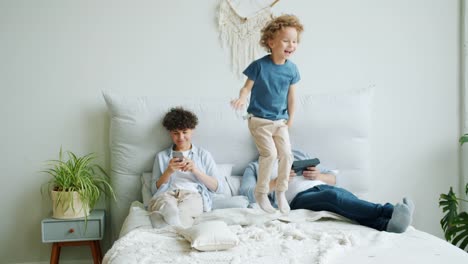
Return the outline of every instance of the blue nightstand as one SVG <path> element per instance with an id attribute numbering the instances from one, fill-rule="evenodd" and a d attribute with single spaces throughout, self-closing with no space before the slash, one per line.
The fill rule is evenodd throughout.
<path id="1" fill-rule="evenodd" d="M 100 244 L 100 240 L 102 240 L 104 234 L 105 218 L 105 210 L 93 210 L 87 218 L 86 223 L 84 218 L 76 219 L 59 219 L 49 218 L 43 219 L 41 223 L 42 235 L 42 242 L 47 243 L 53 243 L 50 263 L 58 263 L 59 260 L 61 247 L 68 246 L 84 246 L 82 245 L 90 246 L 95 264 L 101 263 L 102 255 Z"/>

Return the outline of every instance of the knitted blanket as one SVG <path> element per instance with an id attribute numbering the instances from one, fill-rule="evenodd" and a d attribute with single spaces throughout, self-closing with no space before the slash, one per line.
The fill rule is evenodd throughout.
<path id="1" fill-rule="evenodd" d="M 136 229 L 119 239 L 106 254 L 103 263 L 121 264 L 140 263 L 229 263 L 233 264 L 250 263 L 313 263 L 322 264 L 327 263 L 333 257 L 356 245 L 356 233 L 336 228 L 328 229 L 323 228 L 323 224 L 334 223 L 338 221 L 316 221 L 324 218 L 343 219 L 339 216 L 326 212 L 313 212 L 305 210 L 294 210 L 286 217 L 276 214 L 265 214 L 261 210 L 247 209 L 224 209 L 206 213 L 196 219 L 196 223 L 215 220 L 221 220 L 227 222 L 231 231 L 236 234 L 239 239 L 239 244 L 233 248 L 223 251 L 200 252 L 191 248 L 190 243 L 183 238 L 173 227 L 167 226 L 157 229 Z"/>

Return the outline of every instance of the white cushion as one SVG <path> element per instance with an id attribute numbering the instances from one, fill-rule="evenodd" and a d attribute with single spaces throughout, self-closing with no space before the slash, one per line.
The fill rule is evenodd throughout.
<path id="1" fill-rule="evenodd" d="M 179 229 L 178 233 L 191 243 L 191 247 L 201 251 L 211 251 L 226 250 L 231 248 L 239 244 L 239 240 L 237 236 L 231 231 L 225 222 L 221 221 L 208 221 L 203 223 L 198 224 L 186 229 Z"/>

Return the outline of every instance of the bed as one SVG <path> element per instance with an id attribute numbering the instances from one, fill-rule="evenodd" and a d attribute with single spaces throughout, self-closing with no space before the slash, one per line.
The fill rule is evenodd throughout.
<path id="1" fill-rule="evenodd" d="M 108 91 L 103 93 L 110 115 L 111 182 L 117 196 L 117 201 L 110 204 L 111 234 L 114 244 L 104 257 L 103 263 L 115 264 L 128 263 L 342 263 L 468 263 L 467 253 L 439 238 L 411 227 L 403 234 L 381 232 L 355 224 L 337 215 L 327 212 L 315 212 L 304 210 L 293 210 L 289 215 L 267 214 L 257 208 L 247 208 L 248 201 L 238 193 L 242 173 L 247 164 L 258 156 L 242 113 L 231 110 L 228 97 L 183 98 L 135 97 L 121 96 Z M 215 197 L 214 210 L 203 214 L 196 219 L 193 227 L 184 229 L 167 226 L 158 214 L 146 212 L 145 205 L 151 197 L 148 184 L 156 151 L 169 147 L 170 139 L 161 124 L 161 119 L 170 107 L 179 105 L 186 107 L 198 115 L 200 121 L 193 139 L 194 143 L 207 149 L 213 154 L 218 165 L 219 176 L 226 188 L 223 194 Z M 370 131 L 372 88 L 328 94 L 299 95 L 295 123 L 290 132 L 293 147 L 320 157 L 323 165 L 339 170 L 339 185 L 364 198 L 369 197 L 369 171 Z"/>

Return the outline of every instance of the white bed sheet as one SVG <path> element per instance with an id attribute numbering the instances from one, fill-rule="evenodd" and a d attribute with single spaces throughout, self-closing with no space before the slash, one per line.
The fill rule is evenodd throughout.
<path id="1" fill-rule="evenodd" d="M 403 234 L 380 232 L 373 229 L 351 223 L 343 218 L 328 212 L 314 212 L 306 210 L 293 210 L 286 219 L 278 214 L 265 214 L 262 210 L 248 209 L 231 209 L 213 210 L 202 215 L 195 222 L 222 220 L 228 223 L 230 228 L 240 239 L 239 245 L 227 251 L 209 252 L 200 252 L 190 247 L 190 243 L 177 234 L 176 230 L 164 224 L 162 219 L 142 213 L 130 214 L 125 222 L 140 223 L 147 223 L 143 225 L 136 224 L 125 227 L 127 231 L 121 233 L 121 237 L 105 255 L 103 264 L 160 263 L 229 263 L 233 264 L 250 263 L 331 263 L 393 263 L 422 263 L 426 264 L 447 263 L 468 263 L 468 254 L 445 241 L 434 236 L 411 227 Z M 152 220 L 152 226 L 148 225 Z"/>

